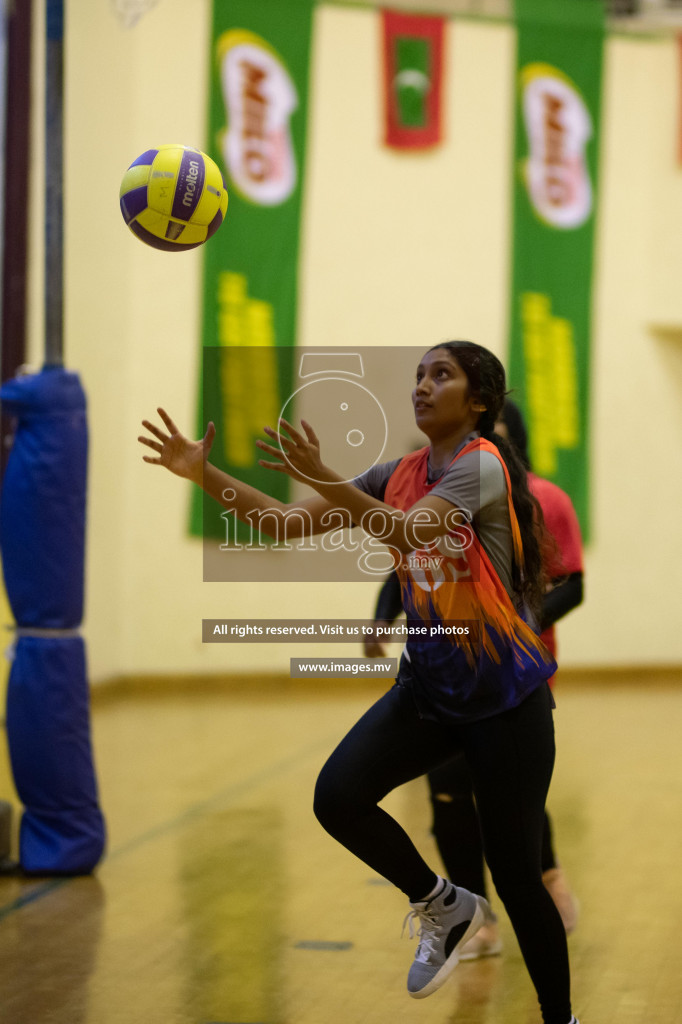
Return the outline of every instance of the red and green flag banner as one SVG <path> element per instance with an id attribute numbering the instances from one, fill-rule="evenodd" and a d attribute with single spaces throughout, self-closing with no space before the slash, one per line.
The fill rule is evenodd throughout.
<path id="1" fill-rule="evenodd" d="M 383 47 L 383 73 L 385 124 L 384 141 L 390 147 L 401 149 L 421 149 L 434 146 L 441 141 L 442 121 L 443 61 L 445 18 L 415 15 L 391 10 L 382 10 Z"/>
<path id="2" fill-rule="evenodd" d="M 218 429 L 211 460 L 222 469 L 287 501 L 290 478 L 260 468 L 255 439 L 262 436 L 263 425 L 275 423 L 291 391 L 296 339 L 299 237 L 304 169 L 313 0 L 213 0 L 208 151 L 221 167 L 230 198 L 224 225 L 204 248 L 203 305 L 203 354 L 200 429 L 212 418 Z M 225 535 L 219 506 L 198 499 L 192 510 L 192 533 L 210 536 Z"/>
<path id="3" fill-rule="evenodd" d="M 533 471 L 555 482 L 572 497 L 584 534 L 588 536 L 590 352 L 603 45 L 605 28 L 603 4 L 598 0 L 515 0 L 517 42 L 512 274 L 510 316 L 509 380 L 527 421 Z"/>

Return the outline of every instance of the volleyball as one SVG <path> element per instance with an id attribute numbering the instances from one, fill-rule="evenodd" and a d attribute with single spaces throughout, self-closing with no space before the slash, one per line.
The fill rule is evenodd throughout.
<path id="1" fill-rule="evenodd" d="M 209 156 L 197 149 L 181 145 L 163 145 L 143 152 L 128 168 L 123 177 L 120 192 L 120 206 L 123 217 L 130 230 L 143 242 L 157 249 L 172 252 L 192 249 L 206 242 L 222 224 L 228 204 L 228 193 L 219 167 Z"/>

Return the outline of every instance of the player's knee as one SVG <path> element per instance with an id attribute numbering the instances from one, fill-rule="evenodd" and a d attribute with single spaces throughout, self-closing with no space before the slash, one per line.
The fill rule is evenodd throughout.
<path id="1" fill-rule="evenodd" d="M 344 786 L 338 776 L 326 764 L 318 776 L 315 788 L 313 802 L 313 811 L 320 824 L 333 835 L 340 823 L 348 814 L 349 796 Z"/>

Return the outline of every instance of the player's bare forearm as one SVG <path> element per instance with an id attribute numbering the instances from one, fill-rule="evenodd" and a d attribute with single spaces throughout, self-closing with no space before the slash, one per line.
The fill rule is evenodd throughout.
<path id="1" fill-rule="evenodd" d="M 207 462 L 201 479 L 196 481 L 208 495 L 233 513 L 239 520 L 259 529 L 262 533 L 276 538 L 285 534 L 290 540 L 300 537 L 304 533 L 314 535 L 351 526 L 351 518 L 345 510 L 317 495 L 295 502 L 286 503 L 230 475 Z"/>
<path id="2" fill-rule="evenodd" d="M 265 493 L 206 462 L 200 479 L 196 481 L 206 494 L 231 511 L 242 521 L 247 521 L 247 516 L 265 512 L 272 512 L 283 515 L 287 512 L 288 505 L 278 499 Z"/>
<path id="3" fill-rule="evenodd" d="M 389 546 L 405 552 L 412 550 L 416 546 L 406 539 L 404 526 L 405 514 L 359 489 L 322 462 L 319 442 L 311 425 L 306 420 L 301 420 L 303 430 L 299 431 L 284 419 L 279 419 L 278 431 L 266 426 L 264 431 L 274 443 L 257 440 L 256 445 L 264 453 L 276 460 L 259 459 L 259 464 L 272 471 L 282 473 L 307 484 L 332 508 L 346 513 L 352 521 Z"/>
<path id="4" fill-rule="evenodd" d="M 416 503 L 408 511 L 402 511 L 368 494 L 344 479 L 329 468 L 323 466 L 317 470 L 317 476 L 309 485 L 333 508 L 346 510 L 353 523 L 361 525 L 365 532 L 374 536 L 389 548 L 406 553 L 425 546 L 448 532 L 452 527 L 447 518 L 457 511 L 453 505 L 441 498 L 429 496 Z"/>
<path id="5" fill-rule="evenodd" d="M 212 498 L 235 514 L 238 519 L 260 529 L 272 536 L 279 536 L 283 525 L 287 526 L 287 535 L 293 538 L 301 535 L 304 530 L 319 533 L 349 527 L 353 521 L 389 547 L 405 553 L 428 544 L 449 531 L 447 517 L 454 509 L 450 503 L 433 496 L 424 497 L 406 512 L 397 509 L 359 489 L 322 463 L 317 439 L 310 425 L 303 421 L 305 437 L 285 421 L 280 419 L 280 432 L 266 426 L 265 431 L 278 446 L 257 439 L 256 446 L 278 461 L 259 460 L 260 465 L 307 484 L 316 492 L 316 496 L 297 503 L 286 503 L 224 472 L 207 460 L 216 434 L 212 421 L 201 441 L 191 441 L 182 434 L 166 411 L 159 407 L 158 412 L 164 428 L 148 420 L 142 422 L 148 434 L 138 437 L 139 442 L 153 453 L 144 456 L 144 462 L 162 467 L 198 485 Z"/>

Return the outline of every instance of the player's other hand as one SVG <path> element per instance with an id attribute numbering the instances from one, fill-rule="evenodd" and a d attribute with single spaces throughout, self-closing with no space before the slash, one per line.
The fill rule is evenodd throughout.
<path id="1" fill-rule="evenodd" d="M 264 427 L 264 431 L 274 443 L 270 444 L 260 439 L 254 442 L 263 452 L 275 457 L 278 461 L 274 462 L 258 459 L 259 465 L 271 470 L 287 474 L 294 479 L 309 484 L 322 483 L 334 480 L 334 474 L 322 463 L 320 453 L 320 443 L 311 425 L 306 420 L 301 420 L 303 434 L 284 419 L 280 417 L 277 431 L 268 426 Z"/>
<path id="2" fill-rule="evenodd" d="M 163 466 L 176 475 L 201 484 L 204 466 L 210 452 L 215 435 L 215 425 L 210 421 L 204 438 L 198 441 L 191 441 L 181 434 L 169 415 L 160 407 L 157 411 L 166 429 L 166 432 L 148 420 L 143 420 L 142 425 L 153 437 L 144 435 L 137 437 L 140 443 L 154 451 L 156 455 L 144 455 L 143 460 L 149 464 Z"/>
<path id="3" fill-rule="evenodd" d="M 378 640 L 375 633 L 371 634 L 366 634 L 363 640 L 363 648 L 365 657 L 372 658 L 377 657 L 382 658 L 386 657 L 386 650 L 383 642 Z M 375 629 L 378 626 L 389 628 L 391 624 L 378 619 L 374 624 Z"/>

